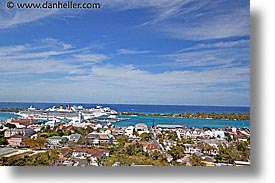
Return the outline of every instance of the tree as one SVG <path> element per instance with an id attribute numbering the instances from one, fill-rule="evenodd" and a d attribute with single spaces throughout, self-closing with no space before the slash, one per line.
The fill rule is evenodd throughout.
<path id="1" fill-rule="evenodd" d="M 215 157 L 217 163 L 221 162 L 222 160 L 222 156 L 219 154 L 218 153 Z"/>
<path id="2" fill-rule="evenodd" d="M 36 139 L 27 138 L 23 140 L 23 143 L 27 146 L 31 148 L 34 148 L 41 149 L 45 148 L 45 144 L 47 141 L 46 139 L 42 137 L 39 137 Z"/>
<path id="3" fill-rule="evenodd" d="M 151 139 L 152 135 L 149 133 L 143 133 L 139 136 L 143 139 L 141 140 L 148 141 Z"/>
<path id="4" fill-rule="evenodd" d="M 173 158 L 175 160 L 180 159 L 184 156 L 185 148 L 181 146 L 173 146 L 168 152 Z"/>
<path id="5" fill-rule="evenodd" d="M 8 141 L 7 143 L 6 138 L 2 137 L 0 137 L 0 145 L 8 145 Z"/>
<path id="6" fill-rule="evenodd" d="M 61 129 L 59 129 L 57 130 L 58 136 L 61 136 L 61 138 L 64 134 L 63 130 Z"/>
<path id="7" fill-rule="evenodd" d="M 184 138 L 181 139 L 181 143 L 186 144 L 194 144 L 194 142 L 190 137 L 186 139 Z"/>
<path id="8" fill-rule="evenodd" d="M 11 129 L 16 128 L 16 125 L 15 124 L 7 123 L 6 122 L 5 127 L 7 127 Z"/>
<path id="9" fill-rule="evenodd" d="M 141 144 L 137 143 L 136 144 L 132 144 L 127 147 L 126 149 L 126 153 L 129 155 L 137 155 L 138 153 L 143 152 L 143 148 Z"/>
<path id="10" fill-rule="evenodd" d="M 127 137 L 123 136 L 117 136 L 116 139 L 118 143 L 119 147 L 123 148 L 125 144 L 125 143 L 129 142 L 128 141 Z"/>
<path id="11" fill-rule="evenodd" d="M 193 167 L 194 166 L 205 166 L 206 165 L 203 161 L 202 163 L 202 159 L 199 157 L 195 155 L 192 155 L 190 159 L 190 161 Z"/>
<path id="12" fill-rule="evenodd" d="M 154 151 L 151 156 L 154 160 L 158 160 L 162 155 L 159 151 Z"/>

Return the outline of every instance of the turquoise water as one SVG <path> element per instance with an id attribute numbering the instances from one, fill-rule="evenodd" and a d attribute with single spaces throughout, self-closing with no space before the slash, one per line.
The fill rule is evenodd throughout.
<path id="1" fill-rule="evenodd" d="M 130 118 L 129 120 L 119 121 L 121 122 L 112 123 L 116 126 L 133 126 L 138 123 L 144 123 L 149 127 L 151 127 L 154 123 L 154 125 L 163 124 L 167 124 L 184 125 L 188 128 L 193 127 L 201 128 L 205 127 L 214 128 L 223 128 L 226 126 L 233 126 L 238 128 L 242 128 L 245 127 L 250 128 L 250 121 L 248 120 L 236 120 L 238 121 L 232 120 L 222 120 L 202 119 L 178 118 L 168 117 L 159 117 L 139 116 L 120 116 L 118 117 L 125 118 Z M 0 112 L 0 121 L 2 121 L 7 119 L 14 118 L 18 117 L 18 116 L 12 113 L 2 112 Z"/>
<path id="2" fill-rule="evenodd" d="M 127 126 L 134 125 L 138 123 L 145 123 L 149 127 L 153 125 L 162 124 L 184 125 L 188 128 L 193 127 L 201 128 L 205 127 L 214 128 L 223 128 L 226 126 L 233 126 L 238 128 L 242 128 L 245 127 L 250 128 L 250 121 L 248 120 L 221 120 L 205 119 L 201 119 L 181 118 L 163 117 L 159 117 L 139 116 L 119 116 L 122 117 L 130 118 L 131 119 L 115 123 L 116 126 Z"/>
<path id="3" fill-rule="evenodd" d="M 18 116 L 12 113 L 6 112 L 0 112 L 0 121 L 2 121 L 13 118 L 17 118 Z"/>

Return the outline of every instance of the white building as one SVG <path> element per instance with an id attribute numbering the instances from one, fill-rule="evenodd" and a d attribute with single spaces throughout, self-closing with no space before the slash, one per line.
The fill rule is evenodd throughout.
<path id="1" fill-rule="evenodd" d="M 125 135 L 129 136 L 133 136 L 133 134 L 135 127 L 131 126 L 130 126 L 126 128 L 125 131 Z"/>

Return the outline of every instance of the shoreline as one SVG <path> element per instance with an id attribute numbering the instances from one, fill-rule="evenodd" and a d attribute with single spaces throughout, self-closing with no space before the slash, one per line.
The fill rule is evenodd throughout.
<path id="1" fill-rule="evenodd" d="M 208 113 L 201 112 L 191 113 L 189 112 L 177 114 L 171 113 L 164 114 L 162 113 L 143 113 L 125 112 L 120 112 L 119 115 L 126 116 L 138 116 L 157 117 L 170 117 L 177 118 L 196 119 L 200 119 L 219 120 L 250 120 L 250 114 L 248 113 L 223 113 L 219 114 L 214 112 Z"/>
<path id="2" fill-rule="evenodd" d="M 232 112 L 228 113 L 223 113 L 209 112 L 211 113 L 200 112 L 190 113 L 192 112 L 173 113 L 151 113 L 131 112 L 118 112 L 119 115 L 124 116 L 134 116 L 157 117 L 170 117 L 177 118 L 196 119 L 200 119 L 219 120 L 250 120 L 250 113 L 236 113 Z M 19 113 L 17 112 L 21 111 L 26 109 L 20 108 L 0 108 L 0 112 Z"/>

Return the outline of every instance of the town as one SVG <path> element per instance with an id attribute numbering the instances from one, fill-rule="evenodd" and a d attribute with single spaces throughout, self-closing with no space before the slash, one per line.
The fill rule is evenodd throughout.
<path id="1" fill-rule="evenodd" d="M 206 127 L 202 129 L 192 127 L 188 128 L 184 125 L 159 124 L 148 126 L 144 123 L 140 122 L 132 126 L 119 126 L 115 125 L 117 120 L 124 120 L 117 117 L 115 111 L 109 109 L 104 111 L 102 107 L 89 110 L 92 114 L 100 109 L 102 115 L 93 116 L 85 119 L 85 109 L 76 107 L 74 111 L 69 105 L 69 110 L 61 107 L 56 109 L 51 109 L 47 112 L 30 107 L 27 111 L 21 111 L 25 118 L 11 119 L 0 123 L 0 165 L 3 166 L 250 166 L 250 128 L 238 128 L 231 126 L 227 126 L 223 128 L 210 128 Z M 103 121 L 101 117 L 107 114 L 108 117 Z M 45 121 L 46 118 L 51 118 L 51 121 Z M 55 116 L 48 116 L 53 113 Z M 68 116 L 72 116 L 71 120 Z"/>

